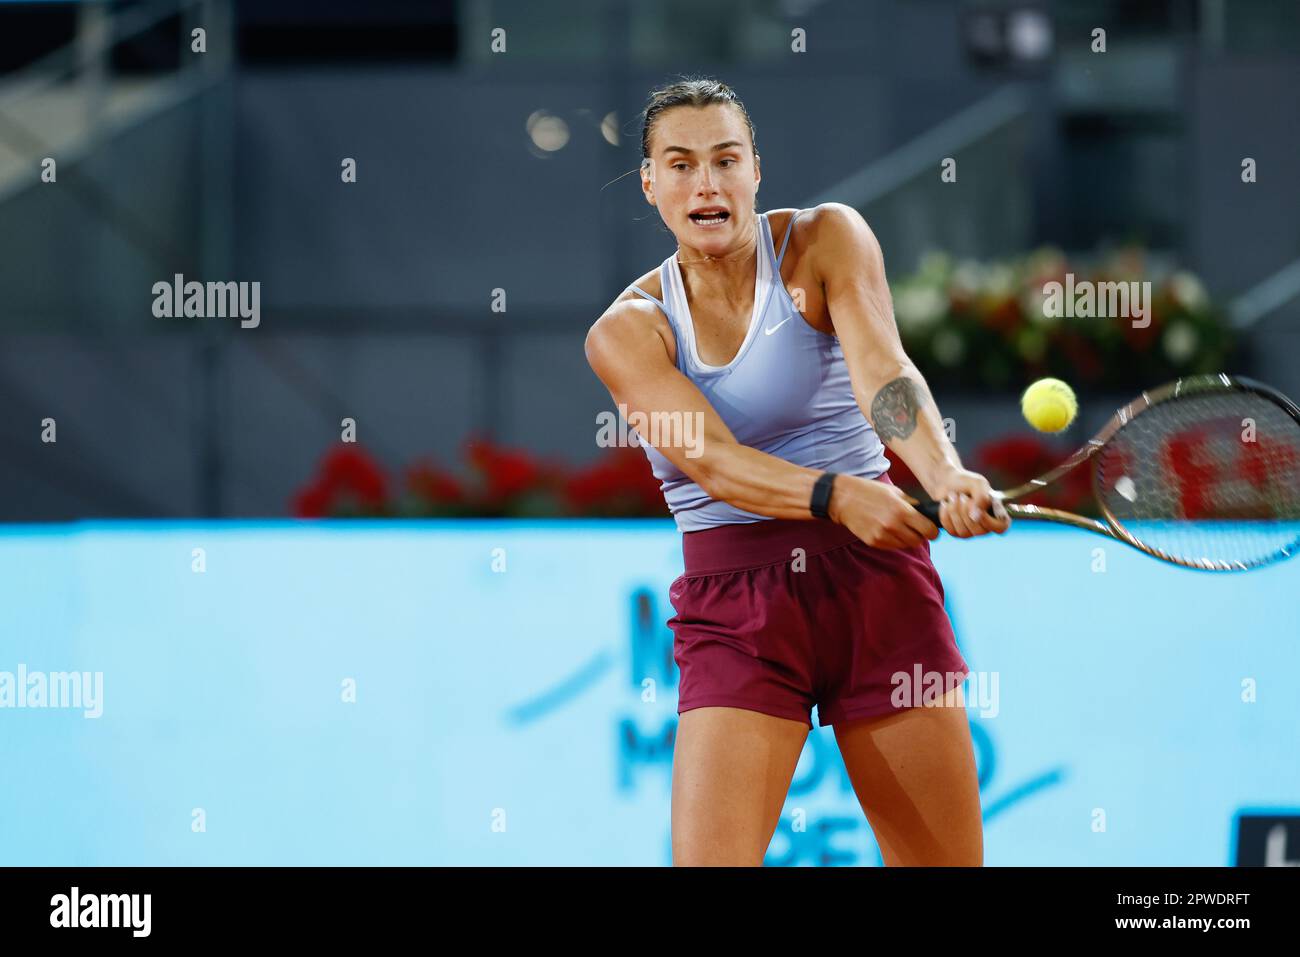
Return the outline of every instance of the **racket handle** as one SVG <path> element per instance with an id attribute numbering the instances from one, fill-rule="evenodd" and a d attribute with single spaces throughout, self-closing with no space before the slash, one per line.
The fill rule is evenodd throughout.
<path id="1" fill-rule="evenodd" d="M 914 507 L 922 514 L 934 524 L 941 527 L 940 516 L 940 503 L 927 498 L 923 498 L 914 502 Z M 996 517 L 996 512 L 991 504 L 986 511 L 989 516 Z"/>
<path id="2" fill-rule="evenodd" d="M 940 503 L 934 501 L 929 499 L 923 499 L 914 506 L 919 512 L 936 525 L 940 525 Z"/>

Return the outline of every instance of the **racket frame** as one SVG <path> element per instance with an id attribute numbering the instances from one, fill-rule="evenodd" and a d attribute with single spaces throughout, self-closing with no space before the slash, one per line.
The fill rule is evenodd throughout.
<path id="1" fill-rule="evenodd" d="M 1266 561 L 1248 563 L 1206 559 L 1190 560 L 1171 555 L 1144 543 L 1127 530 L 1108 507 L 1101 488 L 1098 470 L 1094 466 L 1091 478 L 1093 496 L 1105 518 L 1104 522 L 1059 509 L 1011 503 L 1016 499 L 1040 490 L 1089 460 L 1117 433 L 1143 412 L 1166 401 L 1199 393 L 1252 392 L 1272 402 L 1290 415 L 1300 428 L 1300 408 L 1283 394 L 1264 384 L 1247 377 L 1219 373 L 1183 377 L 1150 390 L 1143 391 L 1140 396 L 1118 410 L 1098 432 L 1058 466 L 1038 477 L 1019 486 L 993 493 L 1013 518 L 1056 522 L 1100 534 L 1125 543 L 1153 557 L 1182 567 L 1206 571 L 1242 571 L 1263 566 L 1291 555 L 1293 550 L 1284 548 Z M 937 516 L 937 503 L 932 510 Z"/>

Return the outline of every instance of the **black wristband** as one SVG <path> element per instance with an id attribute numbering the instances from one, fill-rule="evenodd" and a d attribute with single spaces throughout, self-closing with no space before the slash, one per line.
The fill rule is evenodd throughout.
<path id="1" fill-rule="evenodd" d="M 829 518 L 829 506 L 832 490 L 833 481 L 838 473 L 826 471 L 817 479 L 812 492 L 810 506 L 811 514 L 817 518 Z"/>

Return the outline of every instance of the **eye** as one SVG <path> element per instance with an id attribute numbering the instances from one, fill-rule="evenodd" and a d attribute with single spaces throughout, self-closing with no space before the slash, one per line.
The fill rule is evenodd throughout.
<path id="1" fill-rule="evenodd" d="M 735 165 L 737 161 L 731 158 L 726 158 L 720 161 L 720 165 L 727 165 L 725 164 Z"/>
<path id="2" fill-rule="evenodd" d="M 688 165 L 682 162 L 678 163 L 672 164 L 671 169 L 685 169 Z"/>

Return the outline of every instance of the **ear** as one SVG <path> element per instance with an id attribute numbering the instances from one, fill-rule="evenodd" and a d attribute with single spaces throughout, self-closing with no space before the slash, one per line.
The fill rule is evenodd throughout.
<path id="1" fill-rule="evenodd" d="M 653 164 L 651 160 L 645 159 L 642 163 L 640 171 L 643 194 L 650 205 L 655 206 L 654 187 L 655 180 Z"/>

